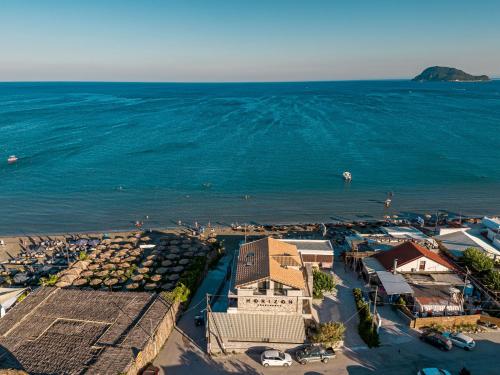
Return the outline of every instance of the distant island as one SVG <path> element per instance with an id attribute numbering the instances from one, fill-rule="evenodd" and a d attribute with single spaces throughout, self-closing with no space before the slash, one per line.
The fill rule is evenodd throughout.
<path id="1" fill-rule="evenodd" d="M 420 74 L 413 79 L 413 81 L 429 81 L 460 82 L 489 81 L 491 79 L 486 75 L 482 75 L 476 76 L 468 74 L 461 70 L 455 68 L 449 67 L 443 67 L 435 66 L 427 68 Z"/>

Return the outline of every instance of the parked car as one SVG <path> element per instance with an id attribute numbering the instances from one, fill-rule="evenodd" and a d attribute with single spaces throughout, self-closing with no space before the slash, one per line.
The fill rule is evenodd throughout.
<path id="1" fill-rule="evenodd" d="M 287 353 L 282 352 L 278 350 L 265 350 L 261 355 L 261 363 L 264 367 L 275 366 L 282 366 L 287 367 L 291 366 L 292 362 L 292 357 Z"/>
<path id="2" fill-rule="evenodd" d="M 463 348 L 466 350 L 472 350 L 475 346 L 476 344 L 472 337 L 467 336 L 462 333 L 445 333 L 447 334 L 443 334 L 443 336 L 449 338 L 453 345 L 458 347 Z"/>
<path id="3" fill-rule="evenodd" d="M 421 334 L 420 338 L 421 340 L 441 349 L 442 350 L 448 351 L 452 349 L 452 342 L 447 338 L 440 334 L 436 332 L 430 331 L 428 331 Z"/>
<path id="4" fill-rule="evenodd" d="M 451 373 L 447 370 L 436 368 L 425 368 L 418 371 L 417 375 L 451 375 Z"/>
<path id="5" fill-rule="evenodd" d="M 296 358 L 299 363 L 304 365 L 310 362 L 318 362 L 320 361 L 327 364 L 329 360 L 335 358 L 336 354 L 333 348 L 326 348 L 320 345 L 309 345 L 304 348 L 297 351 L 296 354 Z"/>

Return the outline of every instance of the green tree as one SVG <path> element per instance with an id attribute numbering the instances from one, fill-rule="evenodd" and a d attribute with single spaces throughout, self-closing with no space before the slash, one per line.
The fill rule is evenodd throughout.
<path id="1" fill-rule="evenodd" d="M 496 270 L 489 270 L 485 278 L 485 284 L 490 288 L 496 291 L 500 291 L 500 272 Z"/>
<path id="2" fill-rule="evenodd" d="M 494 264 L 493 260 L 486 255 L 481 251 L 475 248 L 467 248 L 463 254 L 463 260 L 466 265 L 472 268 L 478 272 L 483 272 L 491 270 L 493 268 Z"/>
<path id="3" fill-rule="evenodd" d="M 332 275 L 326 273 L 318 270 L 313 270 L 313 297 L 319 299 L 324 299 L 324 292 L 331 292 L 335 289 L 336 285 L 335 281 Z"/>
<path id="4" fill-rule="evenodd" d="M 188 300 L 190 293 L 190 289 L 183 284 L 184 283 L 179 283 L 172 291 L 168 292 L 163 292 L 162 295 L 166 300 L 173 303 L 174 302 L 185 302 Z"/>
<path id="5" fill-rule="evenodd" d="M 88 259 L 88 255 L 87 255 L 86 251 L 80 251 L 79 254 L 79 259 L 80 261 L 84 261 L 84 260 Z"/>
<path id="6" fill-rule="evenodd" d="M 328 347 L 333 346 L 344 339 L 344 334 L 346 329 L 342 322 L 329 322 L 325 323 L 320 323 L 318 331 L 312 338 L 313 343 L 320 343 Z"/>
<path id="7" fill-rule="evenodd" d="M 56 284 L 58 280 L 58 276 L 54 274 L 46 278 L 47 277 L 41 277 L 39 283 L 43 286 L 52 286 Z"/>

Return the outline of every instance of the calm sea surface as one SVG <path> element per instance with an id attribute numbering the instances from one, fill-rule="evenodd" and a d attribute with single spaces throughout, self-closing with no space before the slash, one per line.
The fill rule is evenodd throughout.
<path id="1" fill-rule="evenodd" d="M 0 234 L 58 232 L 83 230 L 128 229 L 134 220 L 145 220 L 148 226 L 171 226 L 179 219 L 191 222 L 305 222 L 329 220 L 333 218 L 369 219 L 397 213 L 430 213 L 441 210 L 465 214 L 500 214 L 500 81 L 485 83 L 417 83 L 406 81 L 358 81 L 347 82 L 232 84 L 53 83 L 0 83 Z M 382 202 L 390 191 L 394 193 L 392 209 L 385 211 Z M 345 184 L 340 176 L 344 170 L 352 171 L 353 183 Z M 20 158 L 17 164 L 8 165 L 6 159 L 13 153 Z"/>

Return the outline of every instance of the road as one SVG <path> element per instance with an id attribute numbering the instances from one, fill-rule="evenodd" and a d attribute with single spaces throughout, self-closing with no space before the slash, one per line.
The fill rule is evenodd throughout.
<path id="1" fill-rule="evenodd" d="M 351 288 L 362 286 L 363 282 L 352 272 L 343 270 L 342 264 L 337 264 L 336 274 L 339 280 L 337 295 L 328 296 L 316 310 L 321 320 L 339 320 L 344 322 L 347 328 L 345 342 L 346 348 L 327 364 L 317 363 L 302 366 L 295 362 L 286 372 L 287 375 L 303 374 L 312 375 L 326 374 L 347 375 L 377 374 L 394 375 L 416 374 L 419 369 L 425 367 L 438 367 L 447 369 L 456 375 L 464 365 L 475 375 L 498 375 L 500 364 L 500 332 L 488 332 L 470 335 L 477 341 L 477 346 L 471 353 L 455 347 L 449 352 L 444 352 L 419 340 L 417 332 L 409 328 L 403 318 L 391 308 L 384 306 L 379 309 L 383 323 L 380 333 L 382 347 L 370 349 L 364 344 L 357 333 L 357 319 Z M 264 369 L 259 362 L 259 353 L 252 353 L 213 357 L 209 357 L 205 352 L 204 329 L 193 325 L 194 315 L 198 313 L 205 293 L 215 291 L 223 280 L 226 261 L 206 278 L 194 298 L 187 312 L 178 323 L 179 331 L 174 330 L 154 363 L 160 368 L 162 374 L 175 375 L 189 375 L 200 374 L 207 375 L 230 374 L 284 374 L 284 368 L 272 368 Z"/>

